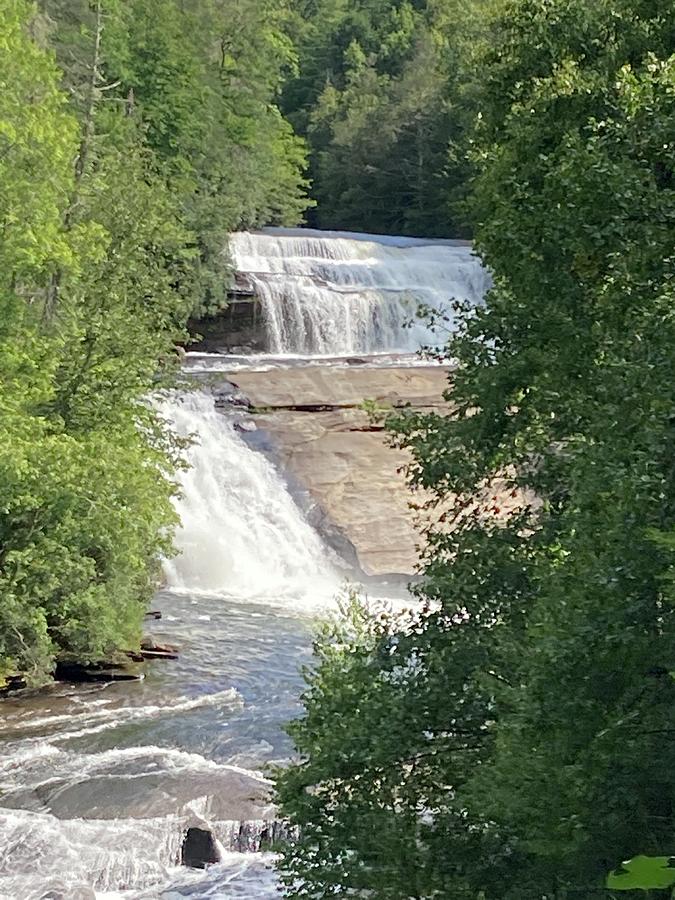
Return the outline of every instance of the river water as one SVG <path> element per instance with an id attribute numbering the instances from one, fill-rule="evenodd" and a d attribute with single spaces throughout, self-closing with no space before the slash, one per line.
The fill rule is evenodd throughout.
<path id="1" fill-rule="evenodd" d="M 216 410 L 210 390 L 163 399 L 161 411 L 177 432 L 195 437 L 178 507 L 182 522 L 176 541 L 179 556 L 165 563 L 165 586 L 153 602 L 163 619 L 148 622 L 147 632 L 181 649 L 178 661 L 150 663 L 144 681 L 83 686 L 63 685 L 0 702 L 0 900 L 82 900 L 94 898 L 261 898 L 279 896 L 270 855 L 256 851 L 267 819 L 273 818 L 265 767 L 288 759 L 292 751 L 282 725 L 299 712 L 300 666 L 309 663 L 313 622 L 330 608 L 346 580 L 360 580 L 324 543 L 304 514 L 308 498 L 290 491 L 285 479 L 249 436 L 237 431 L 234 414 Z M 189 354 L 187 372 L 216 374 L 242 367 L 264 368 L 272 378 L 288 365 L 344 365 L 345 361 L 329 357 L 358 352 L 367 366 L 387 365 L 434 339 L 423 326 L 405 327 L 414 303 L 446 304 L 452 296 L 479 302 L 488 279 L 464 244 L 278 230 L 234 237 L 233 252 L 238 269 L 247 272 L 263 299 L 270 355 L 245 358 Z M 188 823 L 210 827 L 221 844 L 222 862 L 203 873 L 178 866 L 181 839 Z M 401 602 L 401 589 L 384 581 L 368 586 L 373 594 Z"/>

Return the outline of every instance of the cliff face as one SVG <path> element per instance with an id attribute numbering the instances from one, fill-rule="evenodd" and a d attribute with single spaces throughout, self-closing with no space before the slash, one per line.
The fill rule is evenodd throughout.
<path id="1" fill-rule="evenodd" d="M 204 317 L 198 320 L 191 320 L 188 324 L 188 331 L 197 339 L 190 346 L 190 350 L 203 352 L 220 351 L 240 352 L 263 351 L 266 346 L 266 339 L 259 300 L 249 291 L 242 288 L 237 292 L 231 294 L 227 307 L 211 316 Z"/>
<path id="2" fill-rule="evenodd" d="M 340 365 L 232 372 L 228 378 L 252 404 L 251 414 L 258 428 L 268 433 L 282 469 L 310 496 L 316 506 L 314 520 L 327 539 L 343 553 L 350 550 L 366 576 L 414 574 L 419 539 L 410 505 L 414 498 L 405 482 L 404 469 L 409 460 L 408 453 L 390 448 L 381 427 L 373 424 L 361 405 L 366 399 L 387 407 L 446 410 L 449 406 L 441 397 L 448 384 L 448 369 L 440 366 L 406 365 L 383 367 Z"/>

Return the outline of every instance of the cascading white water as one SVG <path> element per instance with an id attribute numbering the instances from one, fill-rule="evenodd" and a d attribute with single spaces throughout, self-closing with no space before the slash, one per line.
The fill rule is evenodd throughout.
<path id="1" fill-rule="evenodd" d="M 286 608 L 329 600 L 338 584 L 321 540 L 306 521 L 271 462 L 246 444 L 227 415 L 217 412 L 210 394 L 195 392 L 166 399 L 161 410 L 179 434 L 196 438 L 188 453 L 191 469 L 182 475 L 183 496 L 178 502 L 182 525 L 176 540 L 183 554 L 165 564 L 167 580 L 174 593 L 157 602 L 172 612 L 160 626 L 177 632 L 182 653 L 165 683 L 111 686 L 39 696 L 0 712 L 0 738 L 4 739 L 0 771 L 0 898 L 59 897 L 86 900 L 94 896 L 143 900 L 161 896 L 209 896 L 226 900 L 261 900 L 278 896 L 278 886 L 269 855 L 257 851 L 273 825 L 259 818 L 269 812 L 268 783 L 257 767 L 279 756 L 277 716 L 292 717 L 299 685 L 293 688 L 291 701 L 284 679 L 296 679 L 297 649 L 293 614 Z M 197 823 L 212 830 L 221 850 L 221 862 L 206 873 L 179 866 L 180 850 L 187 826 Z M 232 616 L 239 596 L 242 610 L 252 599 L 263 601 L 249 618 Z M 283 653 L 291 657 L 291 674 L 277 675 L 288 666 Z"/>
<path id="2" fill-rule="evenodd" d="M 195 393 L 177 397 L 165 403 L 163 412 L 178 433 L 184 437 L 195 436 L 188 454 L 190 469 L 182 475 L 182 496 L 178 504 L 181 523 L 176 542 L 181 555 L 164 565 L 169 588 L 250 598 L 273 598 L 322 599 L 333 595 L 337 582 L 320 538 L 304 518 L 278 473 L 264 455 L 250 448 L 234 428 L 232 421 L 215 409 L 213 399 L 205 393 Z"/>
<path id="3" fill-rule="evenodd" d="M 489 286 L 489 275 L 465 242 L 432 241 L 294 229 L 268 229 L 255 233 L 237 233 L 231 236 L 230 247 L 236 269 L 248 277 L 261 303 L 267 331 L 268 349 L 275 354 L 344 355 L 393 351 L 409 352 L 444 341 L 416 316 L 421 305 L 448 313 L 453 298 L 479 303 Z"/>
<path id="4" fill-rule="evenodd" d="M 222 863 L 208 874 L 178 868 L 177 863 L 185 830 L 185 820 L 180 818 L 134 819 L 104 821 L 64 820 L 42 813 L 0 809 L 0 845 L 11 861 L 5 872 L 0 865 L 0 899 L 5 900 L 29 900 L 33 898 L 67 898 L 71 900 L 90 900 L 94 895 L 109 900 L 132 897 L 136 900 L 152 900 L 159 897 L 206 897 L 247 900 L 279 897 L 278 885 L 269 867 L 271 861 L 266 854 L 233 852 L 227 848 L 240 828 L 239 822 L 209 822 L 220 845 Z M 251 823 L 246 830 L 254 833 L 256 823 Z"/>

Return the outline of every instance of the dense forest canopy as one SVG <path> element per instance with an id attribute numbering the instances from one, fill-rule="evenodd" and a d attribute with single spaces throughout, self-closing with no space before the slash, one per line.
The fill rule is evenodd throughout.
<path id="1" fill-rule="evenodd" d="M 302 832 L 283 852 L 281 870 L 290 898 L 376 897 L 380 900 L 577 900 L 671 896 L 666 862 L 655 875 L 607 874 L 630 856 L 666 857 L 675 852 L 675 611 L 675 263 L 675 11 L 671 0 L 45 0 L 0 0 L 0 683 L 13 674 L 42 685 L 60 660 L 96 661 L 135 646 L 162 555 L 170 554 L 175 476 L 182 449 L 147 398 L 176 383 L 177 355 L 189 316 L 224 305 L 228 282 L 227 234 L 235 229 L 309 221 L 324 227 L 442 236 L 472 235 L 495 280 L 484 307 L 458 309 L 459 325 L 445 352 L 455 362 L 450 415 L 408 414 L 387 420 L 392 441 L 411 450 L 410 482 L 429 491 L 446 519 L 426 535 L 418 609 L 406 619 L 372 616 L 357 603 L 317 641 L 317 667 L 309 676 L 304 715 L 290 727 L 301 758 L 277 778 L 281 810 Z M 497 498 L 505 493 L 517 502 L 506 516 Z"/>
<path id="2" fill-rule="evenodd" d="M 358 2 L 321 0 L 293 4 L 296 15 L 295 37 L 299 51 L 298 74 L 284 86 L 282 107 L 300 134 L 308 137 L 314 193 L 319 205 L 311 220 L 322 227 L 388 233 L 438 236 L 467 234 L 467 219 L 460 202 L 467 188 L 468 168 L 464 142 L 470 122 L 468 97 L 471 92 L 468 78 L 459 86 L 472 38 L 485 2 L 462 3 L 455 0 L 397 0 L 362 0 Z"/>

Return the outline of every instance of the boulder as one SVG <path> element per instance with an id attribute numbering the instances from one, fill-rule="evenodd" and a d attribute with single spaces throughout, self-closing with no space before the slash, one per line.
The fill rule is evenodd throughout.
<path id="1" fill-rule="evenodd" d="M 24 689 L 28 686 L 25 677 L 19 674 L 8 674 L 4 676 L 0 676 L 0 697 L 3 697 L 10 693 Z"/>
<path id="2" fill-rule="evenodd" d="M 185 835 L 181 850 L 181 864 L 187 867 L 201 869 L 220 861 L 220 856 L 215 838 L 210 830 L 197 827 L 189 827 Z"/>
<path id="3" fill-rule="evenodd" d="M 254 420 L 247 419 L 235 421 L 234 426 L 235 430 L 239 432 L 246 433 L 251 433 L 257 431 L 257 426 Z"/>
<path id="4" fill-rule="evenodd" d="M 172 645 L 163 645 L 158 643 L 150 636 L 146 636 L 141 640 L 140 649 L 140 655 L 143 660 L 161 659 L 174 660 L 178 659 L 178 651 L 176 647 Z"/>
<path id="5" fill-rule="evenodd" d="M 113 660 L 87 664 L 68 661 L 58 661 L 53 675 L 54 680 L 79 684 L 86 683 L 125 681 L 141 681 L 145 676 L 143 669 L 133 662 L 127 662 Z"/>

